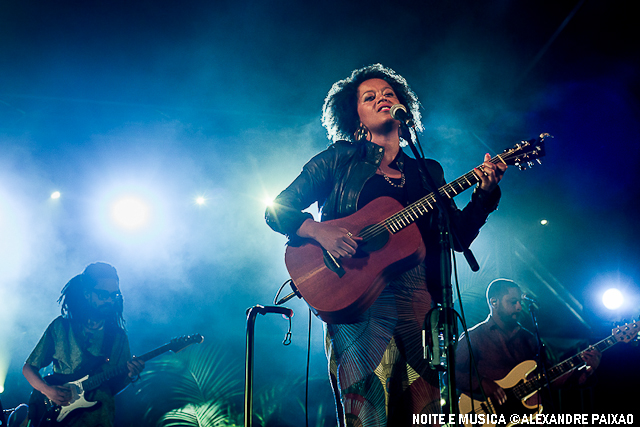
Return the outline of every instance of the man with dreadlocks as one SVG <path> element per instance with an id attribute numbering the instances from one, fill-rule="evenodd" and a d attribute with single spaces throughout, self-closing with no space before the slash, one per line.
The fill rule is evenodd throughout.
<path id="1" fill-rule="evenodd" d="M 88 265 L 82 274 L 75 276 L 65 285 L 58 300 L 61 306 L 62 315 L 53 320 L 23 366 L 23 374 L 34 389 L 40 392 L 56 405 L 67 406 L 72 398 L 69 386 L 47 384 L 40 375 L 39 370 L 52 364 L 54 373 L 67 375 L 84 374 L 96 371 L 107 366 L 115 366 L 126 362 L 129 373 L 113 379 L 86 393 L 85 400 L 101 402 L 91 408 L 72 410 L 64 420 L 64 426 L 83 427 L 109 427 L 114 425 L 115 413 L 114 396 L 138 376 L 144 367 L 144 362 L 136 359 L 131 360 L 129 343 L 124 327 L 122 295 L 119 288 L 119 279 L 115 268 L 108 264 L 99 262 Z M 33 419 L 34 415 L 30 412 L 33 426 L 38 424 L 39 420 Z"/>

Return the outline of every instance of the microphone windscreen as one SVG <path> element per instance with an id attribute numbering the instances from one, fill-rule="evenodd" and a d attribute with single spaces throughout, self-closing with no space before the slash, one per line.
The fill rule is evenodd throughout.
<path id="1" fill-rule="evenodd" d="M 390 114 L 394 119 L 402 121 L 408 114 L 407 110 L 405 106 L 401 104 L 396 104 L 392 106 L 390 110 Z"/>

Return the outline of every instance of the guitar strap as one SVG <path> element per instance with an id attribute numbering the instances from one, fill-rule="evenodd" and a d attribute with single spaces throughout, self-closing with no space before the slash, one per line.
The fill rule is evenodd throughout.
<path id="1" fill-rule="evenodd" d="M 110 322 L 105 325 L 101 354 L 109 358 L 111 357 L 116 334 L 116 327 L 111 324 Z"/>
<path id="2" fill-rule="evenodd" d="M 110 323 L 106 323 L 104 329 L 104 333 L 102 343 L 102 345 L 99 356 L 93 356 L 93 358 L 97 358 L 101 360 L 102 364 L 108 362 L 112 356 L 113 344 L 115 340 L 116 330 Z M 90 354 L 87 349 L 82 349 L 88 354 Z"/>
<path id="3" fill-rule="evenodd" d="M 96 373 L 107 363 L 108 363 L 112 355 L 112 351 L 116 333 L 115 327 L 108 323 L 104 325 L 102 345 L 98 357 L 90 353 L 87 346 L 82 348 L 83 353 L 83 357 L 88 363 L 82 365 L 89 369 L 85 371 L 91 375 Z M 85 391 L 87 400 L 95 400 L 95 390 Z M 98 405 L 102 405 L 101 401 Z"/>

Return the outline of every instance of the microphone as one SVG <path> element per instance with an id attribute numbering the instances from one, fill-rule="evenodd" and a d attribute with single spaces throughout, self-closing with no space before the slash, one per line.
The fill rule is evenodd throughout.
<path id="1" fill-rule="evenodd" d="M 521 297 L 523 300 L 533 304 L 539 305 L 537 299 L 531 295 L 529 294 L 523 294 Z"/>
<path id="2" fill-rule="evenodd" d="M 392 118 L 396 120 L 400 121 L 404 124 L 409 127 L 413 127 L 414 123 L 412 117 L 408 112 L 405 106 L 401 104 L 394 104 L 390 109 L 390 113 Z"/>

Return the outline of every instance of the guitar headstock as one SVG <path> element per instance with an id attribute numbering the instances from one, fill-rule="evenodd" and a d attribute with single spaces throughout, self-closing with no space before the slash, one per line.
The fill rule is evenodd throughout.
<path id="1" fill-rule="evenodd" d="M 204 338 L 201 334 L 194 334 L 193 335 L 183 336 L 172 339 L 169 344 L 169 350 L 177 353 L 187 347 L 193 344 L 199 344 L 203 342 Z"/>
<path id="2" fill-rule="evenodd" d="M 612 336 L 619 342 L 629 342 L 637 338 L 640 331 L 640 323 L 637 322 L 639 321 L 635 321 L 630 324 L 628 323 L 624 325 L 618 327 L 612 330 Z"/>
<path id="3" fill-rule="evenodd" d="M 554 137 L 547 133 L 542 133 L 539 137 L 526 141 L 522 141 L 518 143 L 512 148 L 506 150 L 501 154 L 495 157 L 498 161 L 502 161 L 508 165 L 515 165 L 521 170 L 534 166 L 534 160 L 541 164 L 540 158 L 545 156 L 545 139 Z"/>

